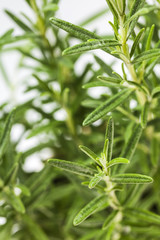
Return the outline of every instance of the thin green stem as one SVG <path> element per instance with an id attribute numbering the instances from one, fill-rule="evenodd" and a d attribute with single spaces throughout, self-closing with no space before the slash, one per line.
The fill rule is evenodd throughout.
<path id="1" fill-rule="evenodd" d="M 120 30 L 119 39 L 122 45 L 121 50 L 122 52 L 125 56 L 125 58 L 122 57 L 122 59 L 124 62 L 131 76 L 133 82 L 140 83 L 139 78 L 138 78 L 135 70 L 134 67 L 131 62 L 129 51 L 129 47 L 127 43 L 127 37 L 128 27 L 124 27 L 124 25 L 125 15 L 119 17 L 119 24 Z M 146 101 L 147 100 L 145 95 L 142 92 L 136 91 L 137 98 L 140 104 L 143 105 Z M 128 59 L 128 61 L 125 60 Z"/>

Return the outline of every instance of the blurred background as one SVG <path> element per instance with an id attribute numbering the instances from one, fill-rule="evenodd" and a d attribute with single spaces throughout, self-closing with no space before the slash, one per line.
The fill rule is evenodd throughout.
<path id="1" fill-rule="evenodd" d="M 57 17 L 73 23 L 75 24 L 79 24 L 85 20 L 88 16 L 92 16 L 97 12 L 106 8 L 106 4 L 105 0 L 61 0 L 59 5 L 59 9 L 56 14 Z M 10 92 L 8 90 L 2 76 L 1 71 L 0 74 L 1 79 L 0 82 L 0 89 L 1 93 L 0 104 L 7 100 L 8 100 L 12 97 L 13 101 L 21 101 L 22 97 L 22 90 L 19 86 L 19 82 L 22 77 L 26 76 L 26 72 L 17 70 L 17 66 L 19 61 L 19 56 L 17 52 L 12 52 L 3 56 L 3 65 L 7 70 L 8 78 L 12 80 L 12 88 Z M 32 19 L 34 19 L 33 13 L 26 3 L 22 0 L 0 0 L 0 24 L 1 22 L 0 35 L 1 35 L 8 29 L 13 28 L 15 29 L 14 34 L 17 35 L 22 33 L 21 29 L 17 27 L 17 25 L 13 23 L 7 15 L 5 14 L 4 10 L 7 9 L 16 14 L 20 16 L 22 11 L 26 13 Z M 108 23 L 108 21 L 112 20 L 111 14 L 106 12 L 103 16 L 99 18 L 95 21 L 88 25 L 88 29 L 94 31 L 96 30 L 100 35 L 104 35 L 107 31 L 107 34 L 112 31 L 111 27 Z M 92 56 L 89 54 L 85 54 L 85 59 L 83 58 L 81 62 L 83 65 L 88 61 L 88 57 L 92 62 Z M 147 0 L 148 4 L 156 3 L 156 1 L 152 0 Z M 102 52 L 100 52 L 102 58 L 104 57 Z M 80 69 L 77 65 L 77 71 Z"/>
<path id="2" fill-rule="evenodd" d="M 92 15 L 97 12 L 106 8 L 106 2 L 103 0 L 99 1 L 95 0 L 80 0 L 82 1 L 76 0 L 60 0 L 59 10 L 57 12 L 56 16 L 63 19 L 73 23 L 78 24 L 85 20 L 87 16 Z M 19 60 L 19 56 L 17 52 L 13 52 L 8 54 L 3 55 L 3 64 L 6 69 L 7 67 L 7 72 L 9 79 L 12 79 L 12 89 L 10 93 L 3 79 L 2 74 L 0 76 L 1 77 L 0 84 L 0 89 L 1 93 L 0 104 L 6 100 L 10 99 L 11 95 L 15 101 L 21 101 L 22 95 L 21 97 L 22 89 L 19 89 L 19 82 L 23 76 L 26 76 L 26 72 L 21 72 L 17 67 Z M 26 13 L 32 19 L 34 19 L 33 13 L 26 3 L 22 0 L 0 0 L 0 24 L 1 22 L 0 35 L 2 35 L 6 31 L 11 28 L 15 28 L 14 34 L 17 35 L 22 33 L 22 30 L 15 25 L 5 13 L 4 10 L 7 9 L 19 16 L 20 16 L 22 11 Z M 103 16 L 93 23 L 89 25 L 89 29 L 93 30 L 97 29 L 99 33 L 103 33 L 110 30 L 110 25 L 108 24 L 109 16 Z"/>
<path id="3" fill-rule="evenodd" d="M 24 103 L 28 100 L 34 97 L 34 91 L 28 94 L 24 94 L 25 88 L 25 82 L 35 80 L 31 78 L 32 71 L 26 68 L 23 68 L 20 66 L 22 55 L 15 51 L 4 52 L 0 54 L 0 106 L 5 102 L 9 102 L 11 106 L 15 106 L 19 103 Z M 106 10 L 106 2 L 103 0 L 99 1 L 95 0 L 80 0 L 82 1 L 74 0 L 61 0 L 59 5 L 59 9 L 56 13 L 56 17 L 60 18 L 78 25 L 84 21 L 89 17 L 102 10 Z M 3 33 L 12 28 L 14 29 L 13 35 L 15 36 L 23 34 L 23 31 L 9 18 L 5 12 L 6 9 L 10 11 L 21 18 L 23 18 L 22 13 L 23 11 L 34 22 L 35 17 L 32 10 L 29 7 L 24 0 L 2 0 L 0 2 L 0 23 L 1 21 L 0 35 L 5 34 Z M 36 171 L 40 171 L 43 167 L 41 159 L 45 158 L 50 157 L 51 153 L 48 149 L 35 154 L 26 159 L 24 166 L 25 171 L 29 172 Z M 112 30 L 108 22 L 111 18 L 111 15 L 106 11 L 106 13 L 92 23 L 87 25 L 87 28 L 92 31 L 96 31 L 100 34 L 104 34 Z M 18 147 L 18 151 L 26 151 L 32 146 L 36 145 L 40 141 L 36 137 L 29 139 L 27 139 L 24 137 Z M 76 71 L 81 72 L 86 63 L 95 61 L 91 53 L 87 53 L 89 54 L 82 55 L 76 66 Z M 15 125 L 12 130 L 11 135 L 14 141 L 20 135 L 22 131 L 21 126 Z M 28 113 L 28 119 L 31 117 L 33 122 L 39 117 L 36 113 Z M 65 112 L 62 111 L 57 114 L 57 119 L 62 120 L 65 118 Z M 91 88 L 91 94 L 99 96 L 102 90 L 93 91 Z M 103 57 L 103 53 L 100 51 L 95 52 L 102 57 Z M 75 44 L 76 41 L 75 38 L 71 44 Z M 66 34 L 63 30 L 60 34 Z M 108 57 L 105 54 L 106 62 Z M 37 4 L 41 2 L 42 1 L 37 1 Z M 30 61 L 30 66 L 32 63 Z"/>
<path id="4" fill-rule="evenodd" d="M 56 15 L 57 17 L 73 23 L 78 24 L 85 20 L 88 16 L 92 16 L 97 12 L 106 8 L 106 4 L 105 0 L 61 0 L 59 5 L 59 9 Z M 12 96 L 15 101 L 21 100 L 22 96 L 21 95 L 22 89 L 19 89 L 19 80 L 26 74 L 23 69 L 23 73 L 17 69 L 17 65 L 19 61 L 19 55 L 15 52 L 3 55 L 3 64 L 7 71 L 8 77 L 12 79 L 12 84 L 13 84 L 11 92 L 9 92 L 7 87 L 3 80 L 1 73 L 0 74 L 1 79 L 0 82 L 0 89 L 1 93 L 0 104 Z M 15 29 L 14 33 L 17 35 L 22 33 L 21 29 L 17 27 L 17 25 L 13 23 L 7 15 L 5 14 L 4 10 L 7 9 L 16 14 L 20 16 L 22 11 L 23 11 L 29 16 L 34 19 L 33 13 L 26 3 L 22 0 L 0 0 L 0 24 L 1 22 L 0 35 L 1 35 L 8 29 L 13 28 Z M 100 34 L 104 34 L 112 31 L 110 26 L 107 22 L 111 20 L 111 13 L 106 13 L 95 21 L 88 25 L 88 28 L 93 31 L 96 30 Z M 148 4 L 156 3 L 156 1 L 152 0 L 147 0 Z M 90 53 L 87 58 L 85 54 L 85 61 L 88 61 L 88 57 L 92 60 Z M 82 63 L 85 64 L 84 60 L 83 58 Z M 102 58 L 102 52 L 100 52 Z M 77 69 L 78 71 L 78 66 Z"/>
<path id="5" fill-rule="evenodd" d="M 25 85 L 21 83 L 27 81 L 32 81 L 31 76 L 31 71 L 28 69 L 19 67 L 21 60 L 21 55 L 16 51 L 11 51 L 0 54 L 0 105 L 7 101 L 14 106 L 19 103 L 22 103 L 33 97 L 34 92 L 24 95 Z M 56 13 L 56 17 L 63 19 L 70 22 L 78 25 L 85 21 L 88 17 L 94 15 L 102 10 L 106 9 L 106 0 L 61 0 L 59 5 L 59 9 Z M 34 21 L 35 16 L 29 7 L 24 0 L 0 0 L 0 24 L 1 22 L 0 35 L 1 35 L 9 29 L 14 28 L 14 35 L 20 35 L 24 32 L 5 14 L 4 10 L 8 10 L 15 14 L 15 15 L 23 18 L 21 13 L 24 12 L 28 16 L 30 16 L 30 19 Z M 87 24 L 87 28 L 92 31 L 96 31 L 99 35 L 103 35 L 112 33 L 112 29 L 108 22 L 108 21 L 112 21 L 112 17 L 110 13 L 106 10 L 105 14 L 100 17 L 91 23 Z M 38 171 L 42 169 L 43 165 L 38 154 L 30 157 L 25 163 L 24 167 L 26 171 Z M 77 72 L 81 72 L 82 70 L 88 62 L 95 62 L 93 57 L 92 52 L 82 55 L 76 64 L 75 68 Z M 28 140 L 24 139 L 19 147 L 18 151 L 24 151 L 36 144 L 37 140 L 36 137 Z M 100 50 L 96 50 L 95 53 L 103 59 L 110 64 L 114 60 L 112 56 L 104 53 Z M 98 98 L 100 94 L 104 91 L 103 88 L 90 88 L 89 92 L 94 98 Z M 15 138 L 21 130 L 19 126 L 15 126 L 12 131 L 12 137 Z M 61 120 L 65 117 L 63 111 L 56 117 Z M 43 154 L 47 159 L 47 155 L 50 156 L 50 152 L 46 151 L 40 155 L 43 159 Z M 115 64 L 114 66 L 117 71 L 121 71 L 120 66 Z M 34 114 L 32 114 L 32 121 L 36 120 L 37 116 Z M 155 0 L 149 0 L 148 3 L 152 4 Z M 74 39 L 71 45 L 75 44 L 77 40 Z M 4 77 L 3 69 L 7 70 Z M 60 34 L 66 34 L 63 30 Z M 41 1 L 37 0 L 37 4 Z M 96 63 L 95 66 L 96 69 Z"/>

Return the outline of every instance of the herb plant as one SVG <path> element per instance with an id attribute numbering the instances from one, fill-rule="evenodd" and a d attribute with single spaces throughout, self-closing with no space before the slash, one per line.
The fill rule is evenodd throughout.
<path id="1" fill-rule="evenodd" d="M 79 26 L 69 23 L 54 16 L 58 8 L 58 0 L 46 1 L 25 0 L 28 5 L 34 13 L 35 18 L 31 20 L 24 12 L 20 18 L 6 9 L 6 13 L 24 33 L 18 36 L 13 35 L 14 30 L 10 29 L 1 36 L 0 41 L 2 59 L 6 52 L 17 51 L 21 57 L 19 65 L 19 69 L 28 69 L 27 81 L 21 81 L 25 89 L 23 94 L 27 99 L 20 103 L 13 104 L 11 100 L 1 105 L 0 126 L 0 189 L 0 216 L 4 221 L 0 228 L 0 239 L 23 239 L 44 240 L 51 239 L 56 240 L 60 239 L 71 240 L 77 239 L 84 240 L 90 239 L 118 240 L 147 239 L 158 240 L 160 235 L 159 168 L 159 146 L 160 139 L 159 130 L 159 109 L 160 83 L 159 72 L 160 50 L 159 31 L 160 1 L 155 1 L 150 5 L 144 0 L 107 0 L 106 11 L 102 11 L 86 20 Z M 106 13 L 107 9 L 113 14 L 113 21 L 109 23 L 113 30 L 112 35 L 99 36 L 96 32 L 92 32 L 83 27 Z M 101 49 L 106 55 L 114 57 L 114 62 L 108 64 L 94 52 L 94 63 L 87 63 L 81 73 L 77 73 L 75 65 L 79 63 L 80 56 L 87 51 Z M 25 163 L 37 154 L 43 166 L 39 172 L 26 172 Z M 27 139 L 36 139 L 36 144 L 24 151 L 20 151 L 20 144 Z M 93 87 L 97 90 L 100 86 L 107 92 L 99 95 L 98 100 L 87 90 Z M 13 87 L 1 60 L 1 71 L 8 88 Z M 16 131 L 11 132 L 18 125 L 23 129 L 15 141 L 12 137 Z M 71 46 L 72 38 L 82 40 L 79 44 Z M 57 116 L 62 110 L 66 115 L 60 121 Z M 67 31 L 67 35 L 61 35 L 61 29 Z M 94 66 L 95 62 L 98 66 L 98 71 Z M 114 71 L 118 65 L 120 71 Z M 43 150 L 48 156 L 43 156 Z"/>

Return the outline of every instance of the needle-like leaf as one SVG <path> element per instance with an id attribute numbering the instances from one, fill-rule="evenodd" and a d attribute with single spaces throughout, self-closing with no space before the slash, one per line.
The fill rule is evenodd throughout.
<path id="1" fill-rule="evenodd" d="M 150 177 L 145 175 L 137 174 L 128 173 L 124 174 L 119 174 L 111 177 L 111 181 L 119 184 L 139 184 L 152 183 L 153 181 L 154 180 Z"/>
<path id="2" fill-rule="evenodd" d="M 106 208 L 109 204 L 108 199 L 106 195 L 102 195 L 94 199 L 90 202 L 78 213 L 74 219 L 73 224 L 76 226 L 83 222 L 83 221 L 91 215 L 100 210 Z"/>
<path id="3" fill-rule="evenodd" d="M 26 32 L 33 32 L 31 28 L 20 19 L 17 17 L 11 12 L 7 10 L 5 10 L 6 13 L 18 26 Z"/>
<path id="4" fill-rule="evenodd" d="M 98 161 L 98 156 L 91 150 L 87 147 L 82 145 L 79 146 L 79 147 L 81 150 L 82 151 L 88 156 L 99 164 L 101 163 Z"/>
<path id="5" fill-rule="evenodd" d="M 160 224 L 160 215 L 154 213 L 150 211 L 145 210 L 138 208 L 127 208 L 125 209 L 124 210 L 124 214 L 128 216 L 129 217 L 134 217 L 132 216 L 137 217 L 135 218 L 143 221 L 148 222 L 151 224 Z"/>
<path id="6" fill-rule="evenodd" d="M 97 174 L 90 180 L 89 184 L 89 188 L 91 189 L 95 187 L 103 178 L 104 177 L 104 173 L 102 172 L 101 172 Z"/>
<path id="7" fill-rule="evenodd" d="M 152 162 L 153 166 L 157 166 L 159 158 L 159 156 L 160 148 L 159 150 L 160 147 L 158 139 L 154 136 L 153 135 L 151 142 L 151 164 Z"/>
<path id="8" fill-rule="evenodd" d="M 149 32 L 146 44 L 146 50 L 149 50 L 151 46 L 151 44 L 152 38 L 154 33 L 155 25 L 153 24 L 150 29 L 150 32 Z"/>
<path id="9" fill-rule="evenodd" d="M 82 40 L 87 41 L 89 39 L 99 39 L 100 37 L 94 33 L 91 32 L 86 29 L 83 28 L 75 25 L 66 21 L 53 17 L 51 18 L 50 19 L 51 24 L 60 28 L 67 32 L 73 36 L 74 36 Z"/>
<path id="10" fill-rule="evenodd" d="M 104 149 L 104 153 L 107 154 L 106 157 L 107 161 L 110 162 L 112 157 L 113 142 L 114 134 L 114 122 L 112 117 L 110 117 L 108 121 L 105 135 L 105 140 L 108 139 L 107 149 L 107 153 L 105 150 L 105 146 Z"/>
<path id="11" fill-rule="evenodd" d="M 59 9 L 58 5 L 53 3 L 50 3 L 44 7 L 43 10 L 44 12 L 53 11 L 57 11 Z"/>
<path id="12" fill-rule="evenodd" d="M 96 61 L 103 71 L 103 72 L 108 74 L 109 76 L 113 76 L 112 72 L 113 72 L 112 68 L 112 64 L 108 64 L 100 58 L 98 56 L 94 56 L 94 57 Z"/>
<path id="13" fill-rule="evenodd" d="M 139 123 L 138 126 L 137 124 L 133 130 L 133 132 L 128 141 L 126 145 L 125 145 L 123 150 L 122 151 L 121 156 L 130 160 L 131 160 L 132 157 L 135 151 L 137 145 L 141 136 L 143 128 L 142 127 Z"/>
<path id="14" fill-rule="evenodd" d="M 102 49 L 110 47 L 119 46 L 121 45 L 118 41 L 114 40 L 108 40 L 110 39 L 104 40 L 106 39 L 102 40 L 104 39 L 100 40 L 91 40 L 80 44 L 74 45 L 76 46 L 70 47 L 68 48 L 63 51 L 63 55 L 67 55 L 76 54 L 82 53 L 86 51 L 98 49 Z"/>
<path id="15" fill-rule="evenodd" d="M 139 9 L 136 13 L 126 20 L 128 21 L 125 22 L 125 26 L 134 20 L 138 18 L 137 17 L 147 14 L 152 11 L 155 10 L 159 9 L 158 8 L 157 6 L 149 6 L 151 7 L 143 8 Z"/>
<path id="16" fill-rule="evenodd" d="M 21 200 L 19 196 L 16 196 L 13 190 L 7 188 L 3 193 L 4 197 L 8 203 L 12 205 L 13 208 L 18 212 L 23 214 L 25 213 L 25 209 L 24 205 Z"/>
<path id="17" fill-rule="evenodd" d="M 130 16 L 134 15 L 141 7 L 144 3 L 146 1 L 144 0 L 134 0 L 132 6 L 130 10 L 129 15 Z"/>
<path id="18" fill-rule="evenodd" d="M 117 210 L 113 210 L 109 216 L 107 218 L 104 223 L 102 228 L 103 230 L 108 228 L 113 222 L 118 212 Z"/>
<path id="19" fill-rule="evenodd" d="M 119 84 L 123 81 L 120 79 L 112 77 L 98 76 L 97 78 L 102 81 L 105 82 L 111 83 L 114 84 Z"/>
<path id="20" fill-rule="evenodd" d="M 144 4 L 145 4 L 145 0 L 134 0 L 131 8 L 129 14 L 128 18 L 132 17 L 139 9 L 143 8 Z M 129 37 L 132 32 L 133 31 L 138 19 L 138 15 L 137 18 L 134 19 L 131 23 L 129 28 L 128 37 Z"/>
<path id="21" fill-rule="evenodd" d="M 10 132 L 12 127 L 13 122 L 15 113 L 15 109 L 13 109 L 8 116 L 8 117 L 5 124 L 0 140 L 0 158 L 1 158 L 5 151 L 7 146 L 7 143 L 9 143 L 10 136 Z"/>
<path id="22" fill-rule="evenodd" d="M 49 158 L 48 163 L 55 167 L 60 168 L 67 171 L 80 175 L 88 177 L 90 177 L 94 176 L 95 172 L 90 168 L 86 167 L 86 166 L 81 164 L 68 161 L 55 159 L 50 159 Z"/>
<path id="23" fill-rule="evenodd" d="M 146 28 L 142 28 L 137 35 L 132 46 L 130 53 L 130 57 L 132 57 L 135 51 L 140 39 L 141 39 L 141 37 L 145 29 Z"/>
<path id="24" fill-rule="evenodd" d="M 154 88 L 152 92 L 152 96 L 153 98 L 157 98 L 158 97 L 159 99 L 160 95 L 160 86 L 159 86 L 155 88 Z"/>
<path id="25" fill-rule="evenodd" d="M 160 49 L 158 48 L 156 49 L 154 49 L 148 50 L 136 56 L 132 62 L 133 64 L 138 63 L 143 61 L 147 61 L 153 58 L 160 57 Z"/>
<path id="26" fill-rule="evenodd" d="M 118 106 L 132 94 L 133 90 L 127 89 L 125 89 L 123 90 L 112 97 L 111 97 L 105 102 L 98 107 L 90 114 L 87 117 L 84 121 L 83 124 L 83 126 L 86 126 L 96 121 L 104 116 L 109 112 L 112 111 Z"/>
<path id="27" fill-rule="evenodd" d="M 130 162 L 128 159 L 119 157 L 119 158 L 112 159 L 107 165 L 107 168 L 109 168 L 115 165 L 120 164 L 129 164 Z"/>
<path id="28" fill-rule="evenodd" d="M 109 82 L 101 80 L 99 81 L 95 81 L 87 83 L 81 87 L 85 89 L 86 89 L 94 87 L 102 87 L 100 86 L 108 87 L 121 88 L 125 88 L 125 87 L 119 84 L 118 84 L 111 82 L 107 81 Z"/>
<path id="29" fill-rule="evenodd" d="M 118 22 L 118 18 L 119 12 L 117 7 L 115 3 L 113 2 L 115 1 L 107 0 L 106 1 L 107 3 L 109 8 L 111 11 L 113 15 L 117 22 Z"/>
<path id="30" fill-rule="evenodd" d="M 146 102 L 143 107 L 141 114 L 141 124 L 142 128 L 145 128 L 147 124 L 148 113 L 150 104 L 149 102 Z"/>

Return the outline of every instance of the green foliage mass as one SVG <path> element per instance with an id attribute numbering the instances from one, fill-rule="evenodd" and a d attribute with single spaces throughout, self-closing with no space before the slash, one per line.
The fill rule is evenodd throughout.
<path id="1" fill-rule="evenodd" d="M 159 188 L 160 162 L 159 154 L 160 142 L 159 126 L 160 116 L 160 76 L 157 70 L 160 63 L 160 0 L 155 1 L 151 6 L 144 0 L 106 0 L 106 9 L 86 18 L 80 26 L 65 21 L 57 18 L 59 0 L 24 0 L 35 16 L 31 20 L 24 12 L 17 16 L 6 9 L 7 16 L 22 30 L 22 35 L 14 35 L 14 29 L 7 30 L 0 38 L 1 59 L 0 67 L 3 78 L 10 91 L 12 91 L 12 79 L 8 78 L 7 70 L 3 65 L 3 55 L 15 51 L 20 54 L 19 70 L 28 70 L 27 82 L 22 80 L 20 84 L 25 89 L 23 93 L 24 100 L 16 104 L 11 100 L 0 105 L 0 219 L 5 221 L 0 226 L 0 239 L 5 240 L 129 240 L 160 240 L 160 192 Z M 87 24 L 95 21 L 108 11 L 112 14 L 113 21 L 109 23 L 113 30 L 111 35 L 100 36 L 87 29 Z M 79 61 L 81 55 L 88 51 L 99 49 L 108 57 L 112 56 L 113 62 L 108 64 L 94 52 L 90 52 L 94 58 L 94 63 L 87 62 L 79 74 L 75 66 Z M 38 157 L 43 165 L 42 170 L 29 172 L 25 169 L 26 162 L 31 159 L 33 164 L 34 156 Z M 18 150 L 24 140 L 31 141 L 35 139 L 36 143 L 23 151 Z M 99 87 L 103 87 L 104 93 L 97 98 L 91 95 L 88 89 L 93 88 L 96 92 Z M 64 119 L 60 120 L 56 117 L 61 111 L 65 112 Z M 71 42 L 75 38 L 81 41 L 72 47 Z M 22 130 L 19 135 L 15 130 L 18 125 Z M 48 153 L 44 158 L 41 154 L 44 150 Z M 115 71 L 117 64 L 122 71 Z M 61 34 L 62 30 L 67 32 L 66 36 Z"/>

